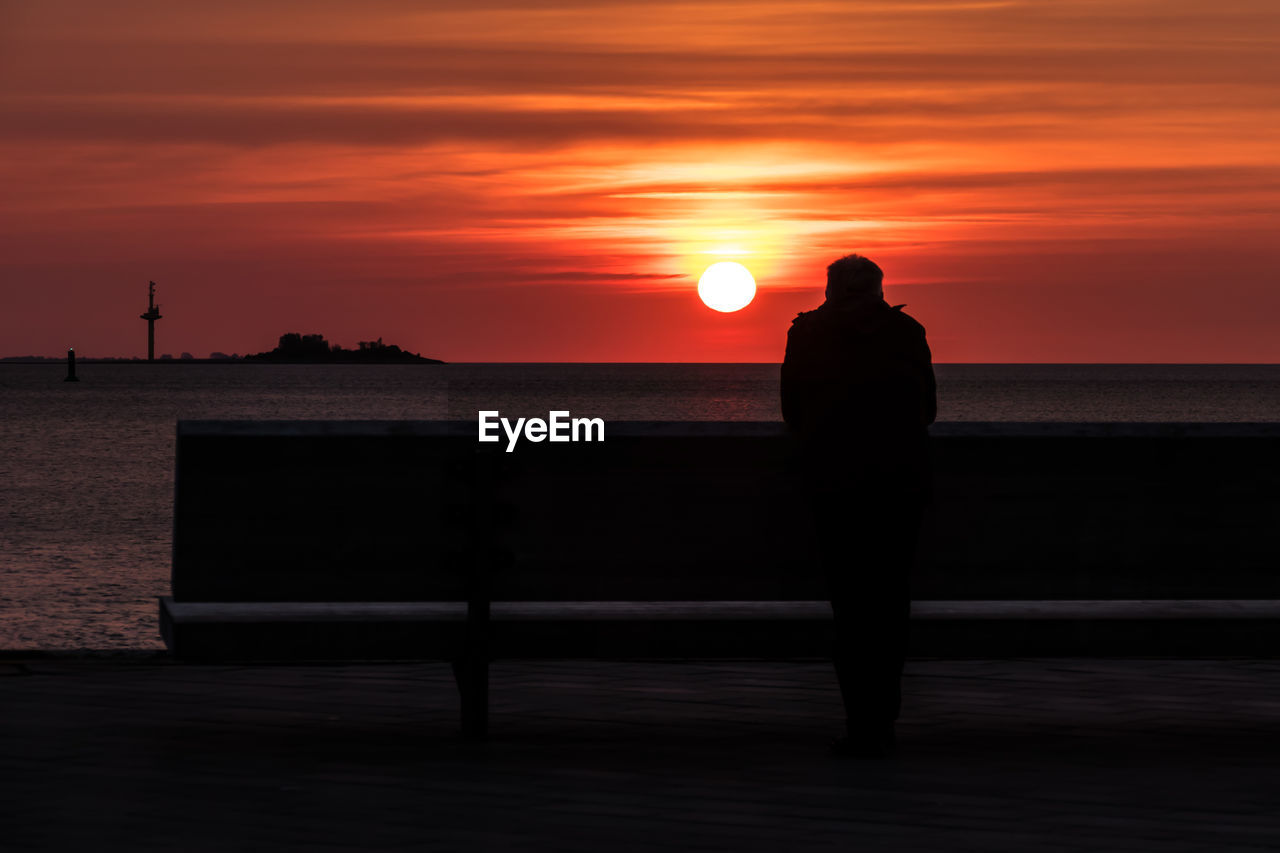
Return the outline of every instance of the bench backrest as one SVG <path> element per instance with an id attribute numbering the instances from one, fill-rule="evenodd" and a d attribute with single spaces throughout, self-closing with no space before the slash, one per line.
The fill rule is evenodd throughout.
<path id="1" fill-rule="evenodd" d="M 603 444 L 519 444 L 513 454 L 475 441 L 475 423 L 377 422 L 180 422 L 172 589 L 177 600 L 243 601 L 460 600 L 481 574 L 497 600 L 800 600 L 824 598 L 807 513 L 790 479 L 791 443 L 781 423 L 608 423 Z M 941 424 L 933 427 L 937 495 L 927 517 L 913 589 L 916 598 L 1275 598 L 1278 594 L 1275 525 L 1280 516 L 1280 428 L 1271 425 Z"/>
<path id="2" fill-rule="evenodd" d="M 467 546 L 463 516 L 470 479 L 456 461 L 467 456 L 474 440 L 451 433 L 445 425 L 426 423 L 344 422 L 178 422 L 172 586 L 177 601 L 377 601 L 456 600 L 464 597 L 459 567 Z"/>

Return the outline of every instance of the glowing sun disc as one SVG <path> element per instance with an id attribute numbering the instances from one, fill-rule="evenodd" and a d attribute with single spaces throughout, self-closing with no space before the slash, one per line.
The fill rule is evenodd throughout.
<path id="1" fill-rule="evenodd" d="M 698 283 L 698 295 L 706 305 L 714 310 L 727 313 L 737 311 L 750 304 L 756 294 L 756 283 L 750 272 L 741 264 L 729 261 L 713 263 L 702 274 Z"/>

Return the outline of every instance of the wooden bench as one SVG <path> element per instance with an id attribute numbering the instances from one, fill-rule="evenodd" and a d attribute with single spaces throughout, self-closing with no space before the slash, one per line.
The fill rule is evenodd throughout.
<path id="1" fill-rule="evenodd" d="M 806 515 L 790 475 L 791 441 L 776 423 L 609 423 L 604 443 L 491 445 L 477 443 L 475 423 L 382 422 L 179 422 L 172 596 L 160 600 L 161 632 L 176 658 L 195 661 L 438 660 L 453 663 L 463 698 L 464 730 L 476 737 L 485 733 L 489 661 L 526 658 L 812 658 L 829 654 L 830 618 Z M 938 494 L 926 522 L 913 590 L 913 654 L 942 655 L 1275 653 L 1280 635 L 1275 528 L 1280 511 L 1280 428 L 1254 425 L 1113 425 L 940 424 L 934 428 Z"/>

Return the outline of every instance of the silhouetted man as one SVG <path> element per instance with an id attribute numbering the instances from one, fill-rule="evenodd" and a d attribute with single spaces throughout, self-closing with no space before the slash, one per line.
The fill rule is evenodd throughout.
<path id="1" fill-rule="evenodd" d="M 846 711 L 848 735 L 833 746 L 838 754 L 876 757 L 889 755 L 894 747 L 893 727 L 900 708 L 900 684 L 906 648 L 910 602 L 909 573 L 915 554 L 922 509 L 931 487 L 926 430 L 936 417 L 936 385 L 924 328 L 897 306 L 890 307 L 883 299 L 882 270 L 865 256 L 848 255 L 829 265 L 825 302 L 815 310 L 798 314 L 790 328 L 781 377 L 782 415 L 799 439 L 801 479 L 813 512 L 834 618 L 834 663 Z"/>

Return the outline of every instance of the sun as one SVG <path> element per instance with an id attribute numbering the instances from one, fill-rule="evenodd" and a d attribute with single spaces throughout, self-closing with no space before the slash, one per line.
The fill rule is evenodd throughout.
<path id="1" fill-rule="evenodd" d="M 698 283 L 698 295 L 706 305 L 714 310 L 727 313 L 738 311 L 752 302 L 756 292 L 756 283 L 750 272 L 741 264 L 729 261 L 713 263 L 702 274 Z"/>

